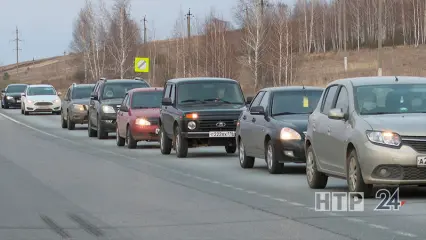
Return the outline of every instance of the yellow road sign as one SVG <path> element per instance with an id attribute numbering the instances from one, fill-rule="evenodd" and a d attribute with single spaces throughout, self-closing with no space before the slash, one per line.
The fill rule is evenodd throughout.
<path id="1" fill-rule="evenodd" d="M 149 58 L 136 57 L 134 63 L 134 71 L 138 73 L 145 73 L 149 72 Z"/>

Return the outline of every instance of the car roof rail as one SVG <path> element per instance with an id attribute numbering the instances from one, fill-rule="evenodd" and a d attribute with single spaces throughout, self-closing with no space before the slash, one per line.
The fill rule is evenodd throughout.
<path id="1" fill-rule="evenodd" d="M 139 77 L 135 77 L 134 80 L 138 80 L 145 81 L 145 80 Z"/>
<path id="2" fill-rule="evenodd" d="M 73 84 L 72 82 L 72 86 L 76 86 L 78 84 L 74 82 Z"/>
<path id="3" fill-rule="evenodd" d="M 100 80 L 104 81 L 107 80 L 105 77 L 101 77 Z"/>

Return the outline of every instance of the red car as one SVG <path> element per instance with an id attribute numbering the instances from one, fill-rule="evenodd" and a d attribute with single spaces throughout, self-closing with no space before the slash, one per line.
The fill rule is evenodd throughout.
<path id="1" fill-rule="evenodd" d="M 133 149 L 137 147 L 137 142 L 142 141 L 159 141 L 159 126 L 160 110 L 163 93 L 163 88 L 135 88 L 127 92 L 117 113 L 116 128 L 116 139 L 118 147 L 127 144 L 128 148 Z"/>

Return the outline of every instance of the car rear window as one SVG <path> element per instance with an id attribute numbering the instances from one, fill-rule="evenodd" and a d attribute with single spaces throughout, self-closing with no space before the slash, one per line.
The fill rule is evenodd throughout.
<path id="1" fill-rule="evenodd" d="M 150 108 L 160 108 L 162 99 L 162 96 L 163 92 L 161 91 L 152 91 L 148 92 L 134 92 L 132 96 L 131 107 L 131 108 L 135 109 Z"/>
<path id="2" fill-rule="evenodd" d="M 319 90 L 302 90 L 300 91 L 287 91 L 275 92 L 273 96 L 272 105 L 272 115 L 289 114 L 308 114 L 313 112 L 317 105 L 321 97 L 323 91 Z"/>

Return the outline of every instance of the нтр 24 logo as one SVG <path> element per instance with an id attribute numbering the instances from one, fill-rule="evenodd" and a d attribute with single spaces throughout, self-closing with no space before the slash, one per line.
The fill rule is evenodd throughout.
<path id="1" fill-rule="evenodd" d="M 390 190 L 384 189 L 379 189 L 376 193 L 376 199 L 381 199 L 380 203 L 376 206 L 375 211 L 394 211 L 398 210 L 404 205 L 406 201 L 400 201 L 399 198 L 399 188 L 398 188 L 391 194 Z"/>

